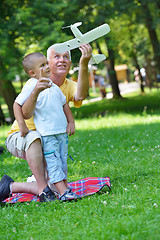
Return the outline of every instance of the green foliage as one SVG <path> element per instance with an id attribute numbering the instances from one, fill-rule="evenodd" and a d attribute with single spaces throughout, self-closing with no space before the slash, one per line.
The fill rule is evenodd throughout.
<path id="1" fill-rule="evenodd" d="M 49 46 L 57 42 L 61 42 L 73 38 L 72 32 L 68 29 L 62 30 L 62 26 L 66 26 L 79 21 L 83 22 L 82 26 L 80 26 L 80 30 L 84 33 L 106 22 L 110 25 L 111 29 L 110 33 L 106 36 L 97 40 L 97 41 L 92 44 L 93 49 L 96 53 L 103 52 L 108 59 L 108 48 L 110 48 L 112 53 L 110 57 L 114 56 L 116 65 L 125 63 L 132 69 L 135 64 L 133 60 L 133 55 L 137 57 L 140 67 L 144 66 L 146 54 L 152 60 L 155 54 L 153 52 L 153 41 L 150 41 L 150 37 L 147 31 L 146 24 L 146 11 L 144 11 L 144 6 L 148 6 L 150 14 L 153 20 L 150 24 L 150 28 L 156 30 L 155 33 L 157 33 L 158 39 L 160 35 L 159 26 L 159 0 L 153 1 L 149 0 L 145 1 L 139 0 L 135 1 L 131 0 L 95 0 L 89 0 L 85 1 L 73 0 L 72 2 L 68 0 L 54 1 L 49 0 L 21 1 L 17 0 L 15 1 L 1 0 L 0 17 L 0 40 L 1 44 L 0 53 L 0 84 L 3 85 L 2 80 L 7 81 L 12 81 L 18 73 L 22 80 L 27 78 L 23 71 L 21 61 L 23 56 L 28 53 L 35 51 L 40 51 L 46 55 L 46 51 Z M 78 64 L 81 52 L 77 49 L 72 52 L 72 58 L 74 65 Z M 101 64 L 100 68 L 105 66 Z M 158 41 L 157 43 L 157 50 L 158 48 Z"/>
<path id="2" fill-rule="evenodd" d="M 57 16 L 63 7 L 63 3 L 54 4 L 47 1 L 41 1 L 37 0 L 35 1 L 9 1 L 3 1 L 1 5 L 0 26 L 0 33 L 1 47 L 0 51 L 1 59 L 0 57 L 1 65 L 1 77 L 9 80 L 13 80 L 16 74 L 20 74 L 20 69 L 22 69 L 21 62 L 22 56 L 28 52 L 37 50 L 45 51 L 45 55 L 47 47 L 57 41 L 60 41 L 59 37 L 64 38 L 64 34 L 59 33 L 59 27 L 61 27 L 64 21 L 57 21 Z M 34 43 L 34 47 L 32 50 L 32 45 Z M 46 43 L 44 45 L 43 39 Z M 41 40 L 42 42 L 42 48 L 41 45 Z"/>

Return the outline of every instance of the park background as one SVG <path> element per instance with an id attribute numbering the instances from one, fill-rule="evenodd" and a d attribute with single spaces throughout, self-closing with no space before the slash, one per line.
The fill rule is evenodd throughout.
<path id="1" fill-rule="evenodd" d="M 101 177 L 110 176 L 113 190 L 108 194 L 107 190 L 104 194 L 87 197 L 75 203 L 56 203 L 44 204 L 30 203 L 1 206 L 0 233 L 0 238 L 5 239 L 116 239 L 160 239 L 159 223 L 160 219 L 159 194 L 160 167 L 159 158 L 160 138 L 159 134 L 160 112 L 160 98 L 159 85 L 160 63 L 160 1 L 140 0 L 125 0 L 91 1 L 63 0 L 59 1 L 39 0 L 12 1 L 2 0 L 0 10 L 0 145 L 5 149 L 0 156 L 0 177 L 7 173 L 16 181 L 25 181 L 31 173 L 26 162 L 12 156 L 6 151 L 4 143 L 11 123 L 14 119 L 13 110 L 13 103 L 16 96 L 20 91 L 27 78 L 22 68 L 21 62 L 24 55 L 31 52 L 40 51 L 46 55 L 47 46 L 71 39 L 73 35 L 69 28 L 62 30 L 62 26 L 67 26 L 77 22 L 83 22 L 79 29 L 84 33 L 104 23 L 109 24 L 111 31 L 105 36 L 91 43 L 94 54 L 101 53 L 106 54 L 106 60 L 97 66 L 92 67 L 90 71 L 90 88 L 89 95 L 80 109 L 71 108 L 76 122 L 76 134 L 70 138 L 69 153 L 75 161 L 68 160 L 69 171 L 68 180 L 72 181 L 87 177 Z M 76 81 L 77 71 L 73 72 L 78 66 L 80 51 L 76 48 L 72 53 L 72 74 L 68 76 Z M 121 94 L 120 84 L 129 84 L 136 80 L 140 88 L 132 93 Z M 93 73 L 104 78 L 106 97 L 102 98 L 100 91 L 102 86 L 93 82 Z M 127 78 L 119 78 L 117 70 L 119 66 L 124 67 Z M 142 73 L 141 69 L 145 69 L 145 77 Z M 111 92 L 113 98 L 107 98 Z M 135 79 L 135 70 L 137 74 Z"/>

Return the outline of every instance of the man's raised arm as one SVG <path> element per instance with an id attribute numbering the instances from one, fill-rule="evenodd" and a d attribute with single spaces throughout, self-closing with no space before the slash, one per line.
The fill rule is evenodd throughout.
<path id="1" fill-rule="evenodd" d="M 90 45 L 88 44 L 83 44 L 85 45 L 81 45 L 80 48 L 79 48 L 82 53 L 82 55 L 80 59 L 79 67 L 79 71 L 77 85 L 77 89 L 76 93 L 74 97 L 75 101 L 81 101 L 85 99 L 88 93 L 89 88 L 89 84 L 88 67 L 88 63 L 90 59 L 92 56 L 92 49 Z"/>

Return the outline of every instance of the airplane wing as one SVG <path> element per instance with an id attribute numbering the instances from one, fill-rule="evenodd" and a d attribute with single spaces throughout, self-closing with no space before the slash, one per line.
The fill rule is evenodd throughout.
<path id="1" fill-rule="evenodd" d="M 68 46 L 70 50 L 77 48 L 82 44 L 82 43 L 76 38 L 68 41 L 67 42 L 67 46 Z"/>
<path id="2" fill-rule="evenodd" d="M 106 59 L 106 56 L 103 54 L 93 55 L 92 53 L 92 58 L 90 59 L 89 64 L 97 64 Z"/>
<path id="3" fill-rule="evenodd" d="M 63 43 L 58 43 L 54 45 L 54 48 L 57 53 L 61 53 L 77 48 L 82 44 L 80 43 L 82 42 L 78 41 L 79 40 L 75 38 L 75 39 L 70 40 Z"/>
<path id="4" fill-rule="evenodd" d="M 98 38 L 99 38 L 107 34 L 110 30 L 110 28 L 108 24 L 104 24 L 100 26 L 84 34 L 83 34 L 82 38 L 82 42 L 83 44 L 91 42 Z"/>
<path id="5" fill-rule="evenodd" d="M 110 28 L 108 24 L 104 24 L 84 34 L 82 34 L 82 39 L 80 40 L 76 38 L 73 39 L 62 43 L 58 43 L 54 45 L 54 48 L 57 53 L 62 53 L 76 48 L 80 47 L 81 44 L 86 44 L 95 40 L 96 39 L 101 37 L 108 33 L 110 30 Z M 90 61 L 90 64 L 94 64 L 95 63 L 97 64 L 107 58 L 105 56 L 104 54 L 100 54 L 98 55 L 92 55 L 92 57 Z"/>

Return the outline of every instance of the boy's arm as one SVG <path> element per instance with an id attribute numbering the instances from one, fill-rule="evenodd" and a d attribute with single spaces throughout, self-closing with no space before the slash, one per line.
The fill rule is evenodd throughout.
<path id="1" fill-rule="evenodd" d="M 22 108 L 18 103 L 14 102 L 13 107 L 15 117 L 18 123 L 21 135 L 21 137 L 25 137 L 26 135 L 29 131 L 28 127 L 27 127 L 25 122 L 24 119 L 22 111 Z"/>
<path id="2" fill-rule="evenodd" d="M 23 115 L 25 119 L 28 119 L 32 117 L 33 116 L 36 104 L 36 103 L 39 93 L 35 92 L 35 88 L 31 93 L 30 95 L 23 105 L 22 108 Z"/>
<path id="3" fill-rule="evenodd" d="M 42 76 L 42 78 L 38 80 L 36 85 L 35 87 L 28 98 L 23 105 L 22 108 L 23 115 L 25 119 L 28 119 L 32 117 L 34 113 L 35 108 L 37 99 L 40 92 L 46 89 L 51 87 L 50 81 L 47 78 L 43 78 Z"/>
<path id="4" fill-rule="evenodd" d="M 63 105 L 63 109 L 67 119 L 68 124 L 67 127 L 66 131 L 69 136 L 73 135 L 75 132 L 75 124 L 71 110 L 68 104 L 69 103 L 67 103 Z"/>
<path id="5" fill-rule="evenodd" d="M 80 57 L 79 70 L 77 85 L 77 90 L 74 97 L 75 101 L 81 101 L 85 99 L 88 93 L 89 88 L 89 84 L 88 67 L 88 63 L 90 59 L 92 56 L 92 49 L 90 45 L 88 44 L 83 44 L 85 45 L 81 45 L 80 48 L 79 48 L 82 54 L 81 59 Z"/>

